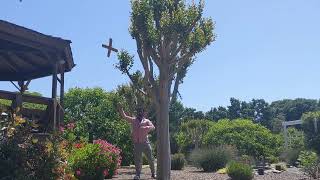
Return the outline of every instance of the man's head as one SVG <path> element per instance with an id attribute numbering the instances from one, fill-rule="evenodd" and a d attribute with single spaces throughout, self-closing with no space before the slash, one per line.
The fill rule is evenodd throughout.
<path id="1" fill-rule="evenodd" d="M 145 116 L 145 112 L 144 108 L 140 106 L 140 107 L 137 108 L 137 118 L 141 123 L 142 120 Z"/>

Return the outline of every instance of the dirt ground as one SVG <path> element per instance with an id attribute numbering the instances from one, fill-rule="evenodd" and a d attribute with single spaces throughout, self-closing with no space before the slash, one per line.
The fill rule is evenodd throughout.
<path id="1" fill-rule="evenodd" d="M 174 171 L 176 170 L 171 171 L 172 178 L 170 179 L 175 180 L 229 180 L 231 179 L 227 176 L 229 175 L 214 173 L 206 173 L 196 168 L 187 166 L 184 170 L 180 171 Z M 270 172 L 266 172 L 266 174 L 262 176 L 256 175 L 255 175 L 254 179 L 257 180 L 305 180 L 309 179 L 307 177 L 303 175 L 303 173 L 296 169 L 287 169 L 289 170 L 278 174 L 277 174 Z M 132 180 L 135 174 L 135 170 L 134 167 L 123 167 L 123 168 L 119 170 L 119 175 L 115 176 L 114 179 L 123 180 Z M 143 180 L 152 180 L 150 170 L 148 166 L 143 166 L 143 168 L 141 178 Z"/>

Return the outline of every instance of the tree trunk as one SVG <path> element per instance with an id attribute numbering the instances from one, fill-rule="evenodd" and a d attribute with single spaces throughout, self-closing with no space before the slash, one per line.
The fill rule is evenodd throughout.
<path id="1" fill-rule="evenodd" d="M 170 180 L 171 163 L 170 150 L 170 146 L 169 125 L 169 94 L 168 90 L 169 86 L 168 77 L 168 73 L 164 72 L 160 72 L 160 92 L 159 90 L 160 96 L 160 104 L 158 108 L 157 109 L 157 179 L 162 180 Z"/>

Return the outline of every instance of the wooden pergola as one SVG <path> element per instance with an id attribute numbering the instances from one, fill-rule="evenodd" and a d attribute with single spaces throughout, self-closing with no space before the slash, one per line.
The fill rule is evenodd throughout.
<path id="1" fill-rule="evenodd" d="M 0 81 L 7 81 L 12 83 L 17 88 L 19 92 L 0 91 L 0 99 L 12 100 L 12 104 L 9 108 L 15 113 L 23 117 L 33 119 L 37 119 L 42 123 L 47 125 L 45 130 L 55 130 L 63 120 L 64 116 L 64 74 L 71 71 L 75 66 L 70 45 L 71 41 L 42 34 L 38 32 L 1 20 L 0 21 Z M 24 94 L 32 80 L 45 77 L 52 76 L 52 94 L 51 98 L 33 96 Z M 46 105 L 46 110 L 32 109 L 23 108 L 23 103 L 25 102 Z M 60 95 L 58 98 L 58 82 L 60 85 Z"/>

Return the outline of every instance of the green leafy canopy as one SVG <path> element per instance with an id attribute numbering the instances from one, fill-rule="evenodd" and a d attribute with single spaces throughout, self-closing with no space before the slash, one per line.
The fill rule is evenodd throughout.
<path id="1" fill-rule="evenodd" d="M 155 94 L 157 93 L 152 88 L 156 89 L 159 85 L 159 77 L 156 73 L 165 72 L 169 75 L 168 80 L 176 80 L 173 90 L 172 95 L 175 99 L 178 92 L 178 85 L 182 83 L 188 68 L 193 62 L 197 53 L 201 52 L 214 41 L 216 36 L 213 31 L 214 27 L 214 21 L 210 18 L 203 18 L 204 3 L 202 0 L 197 4 L 188 5 L 185 0 L 131 0 L 132 9 L 131 16 L 131 24 L 129 30 L 132 37 L 136 41 L 137 51 L 145 73 L 143 74 L 139 71 L 131 75 L 130 71 L 134 63 L 134 56 L 123 49 L 118 55 L 119 62 L 115 65 L 121 72 L 129 76 L 133 84 L 138 84 L 138 79 L 143 80 L 144 86 L 142 89 L 146 89 L 146 94 L 151 95 L 151 91 Z M 154 71 L 154 64 L 159 68 Z"/>

